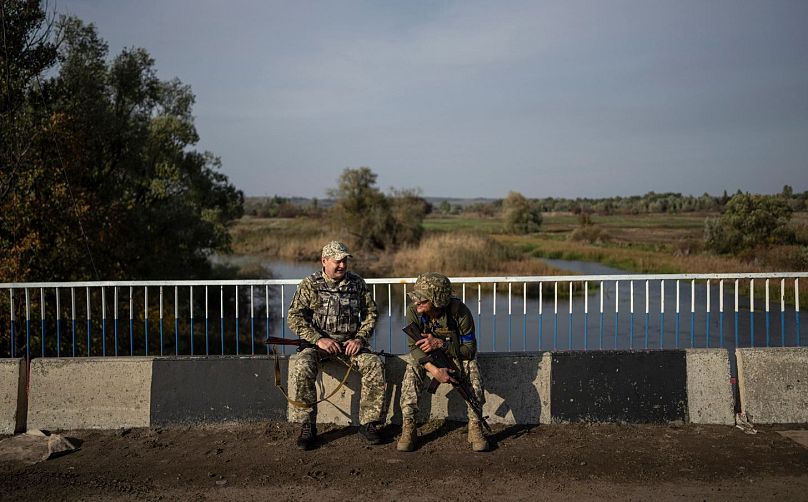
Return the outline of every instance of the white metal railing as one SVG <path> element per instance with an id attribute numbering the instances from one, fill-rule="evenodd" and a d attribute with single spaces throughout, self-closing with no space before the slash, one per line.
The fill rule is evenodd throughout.
<path id="1" fill-rule="evenodd" d="M 800 332 L 800 278 L 805 288 L 808 271 L 783 273 L 550 276 L 452 277 L 455 292 L 469 307 L 475 316 L 478 347 L 483 351 L 590 350 L 622 350 L 700 347 L 775 346 L 801 346 L 807 342 Z M 269 353 L 263 341 L 266 336 L 295 337 L 286 326 L 286 311 L 299 279 L 278 280 L 45 282 L 0 284 L 0 357 L 54 357 L 150 355 L 236 355 Z M 366 278 L 380 309 L 373 346 L 393 354 L 406 352 L 406 339 L 400 330 L 407 302 L 406 292 L 416 278 Z M 642 310 L 636 312 L 635 299 Z"/>

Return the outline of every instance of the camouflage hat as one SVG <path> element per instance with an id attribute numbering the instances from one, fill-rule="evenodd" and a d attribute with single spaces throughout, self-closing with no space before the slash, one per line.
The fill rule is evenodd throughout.
<path id="1" fill-rule="evenodd" d="M 323 247 L 321 255 L 322 258 L 330 258 L 339 261 L 346 257 L 352 257 L 352 255 L 350 254 L 346 245 L 338 241 L 331 241 Z"/>
<path id="2" fill-rule="evenodd" d="M 452 292 L 452 288 L 450 280 L 442 274 L 431 272 L 418 275 L 413 291 L 407 295 L 414 301 L 430 300 L 436 308 L 442 308 L 448 305 Z"/>

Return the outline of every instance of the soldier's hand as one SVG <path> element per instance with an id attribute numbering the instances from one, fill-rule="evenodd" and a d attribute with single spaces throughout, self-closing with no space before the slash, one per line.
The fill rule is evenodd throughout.
<path id="1" fill-rule="evenodd" d="M 356 339 L 350 339 L 343 343 L 344 347 L 344 351 L 346 355 L 351 356 L 358 354 L 362 348 L 363 344 L 360 340 Z"/>
<path id="2" fill-rule="evenodd" d="M 443 340 L 435 337 L 431 334 L 427 334 L 427 336 L 415 342 L 415 345 L 423 351 L 423 352 L 428 353 L 434 350 L 443 348 L 445 344 Z"/>
<path id="3" fill-rule="evenodd" d="M 446 368 L 435 368 L 429 370 L 432 377 L 436 379 L 442 383 L 458 383 L 456 379 L 452 375 L 454 372 L 454 370 Z"/>
<path id="4" fill-rule="evenodd" d="M 342 348 L 339 342 L 333 339 L 325 337 L 323 337 L 316 341 L 318 342 L 315 344 L 321 349 L 330 354 L 336 354 L 342 352 Z"/>

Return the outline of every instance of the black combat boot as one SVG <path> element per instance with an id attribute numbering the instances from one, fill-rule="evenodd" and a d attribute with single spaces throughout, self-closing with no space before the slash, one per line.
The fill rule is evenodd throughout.
<path id="1" fill-rule="evenodd" d="M 297 440 L 297 447 L 302 450 L 309 450 L 313 448 L 315 444 L 317 435 L 316 424 L 305 422 L 302 425 L 300 434 Z"/>
<path id="2" fill-rule="evenodd" d="M 380 444 L 382 439 L 377 429 L 377 422 L 372 422 L 360 426 L 360 432 L 370 444 L 375 445 Z"/>

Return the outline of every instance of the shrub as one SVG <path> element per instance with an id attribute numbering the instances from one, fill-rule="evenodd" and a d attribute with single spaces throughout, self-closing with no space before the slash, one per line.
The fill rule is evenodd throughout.
<path id="1" fill-rule="evenodd" d="M 793 231 L 787 228 L 793 211 L 786 200 L 781 197 L 744 194 L 737 194 L 729 201 L 723 214 L 717 219 L 708 219 L 705 223 L 705 231 L 704 238 L 706 247 L 718 253 L 736 253 L 759 246 L 766 246 L 793 241 Z"/>
<path id="2" fill-rule="evenodd" d="M 540 229 L 542 218 L 539 206 L 526 199 L 521 193 L 511 191 L 503 201 L 502 205 L 503 209 L 504 228 L 506 232 L 514 234 L 524 234 L 536 232 Z"/>

